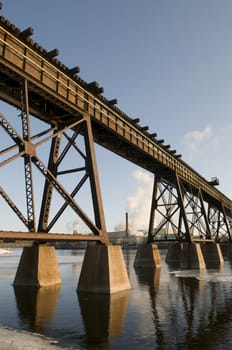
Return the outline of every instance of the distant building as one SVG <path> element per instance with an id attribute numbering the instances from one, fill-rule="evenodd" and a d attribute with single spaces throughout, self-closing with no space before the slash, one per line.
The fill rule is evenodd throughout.
<path id="1" fill-rule="evenodd" d="M 109 239 L 112 244 L 116 245 L 120 245 L 123 247 L 135 247 L 141 244 L 145 243 L 146 239 L 145 236 L 127 235 L 126 231 L 115 231 L 111 232 L 108 232 Z"/>
<path id="2" fill-rule="evenodd" d="M 154 238 L 156 239 L 167 240 L 171 240 L 169 239 L 176 240 L 176 233 L 174 231 L 170 230 L 166 231 L 168 230 L 166 228 L 162 228 L 155 236 Z"/>
<path id="3" fill-rule="evenodd" d="M 126 238 L 126 231 L 124 230 L 122 231 L 116 231 L 108 232 L 108 235 L 110 240 L 113 239 L 122 239 Z"/>

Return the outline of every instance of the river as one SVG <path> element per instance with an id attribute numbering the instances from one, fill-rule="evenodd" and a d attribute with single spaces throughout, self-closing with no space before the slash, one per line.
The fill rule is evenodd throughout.
<path id="1" fill-rule="evenodd" d="M 166 251 L 160 251 L 163 263 L 161 270 L 157 271 L 150 269 L 134 269 L 133 264 L 136 250 L 129 250 L 123 251 L 132 289 L 128 291 L 109 296 L 101 295 L 77 294 L 76 289 L 82 263 L 84 251 L 57 251 L 60 270 L 62 278 L 62 286 L 37 289 L 25 288 L 14 288 L 12 284 L 20 256 L 21 250 L 13 249 L 11 255 L 0 256 L 0 326 L 37 333 L 57 341 L 60 346 L 76 349 L 193 349 L 232 349 L 231 331 L 232 327 L 232 268 L 229 260 L 225 261 L 222 269 L 212 270 L 172 270 L 165 264 L 165 257 Z"/>

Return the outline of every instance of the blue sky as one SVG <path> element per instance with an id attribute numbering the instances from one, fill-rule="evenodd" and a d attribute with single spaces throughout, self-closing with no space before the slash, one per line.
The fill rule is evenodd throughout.
<path id="1" fill-rule="evenodd" d="M 79 65 L 81 69 L 80 76 L 88 82 L 96 80 L 104 87 L 106 98 L 117 98 L 119 107 L 131 117 L 140 117 L 141 125 L 148 125 L 150 132 L 155 132 L 182 155 L 183 159 L 207 179 L 217 175 L 220 180 L 220 190 L 232 199 L 231 173 L 232 167 L 230 159 L 232 123 L 232 39 L 232 2 L 228 0 L 99 0 L 36 1 L 22 0 L 8 0 L 3 2 L 2 14 L 21 29 L 32 26 L 35 32 L 32 38 L 48 50 L 55 48 L 60 50 L 59 59 L 70 67 Z M 115 226 L 124 221 L 125 210 L 130 209 L 131 219 L 137 228 L 147 227 L 147 214 L 149 210 L 152 179 L 149 174 L 141 172 L 136 166 L 96 146 L 97 156 L 108 231 L 113 230 Z"/>

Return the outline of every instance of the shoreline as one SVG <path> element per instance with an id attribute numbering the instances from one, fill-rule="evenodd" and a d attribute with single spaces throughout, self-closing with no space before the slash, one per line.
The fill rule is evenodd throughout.
<path id="1" fill-rule="evenodd" d="M 36 333 L 32 333 L 24 330 L 20 330 L 8 328 L 0 325 L 0 349 L 20 350 L 24 350 L 28 349 L 33 350 L 59 350 L 64 349 L 68 350 L 72 350 L 75 348 L 65 347 L 60 347 L 58 341 L 55 340 Z"/>

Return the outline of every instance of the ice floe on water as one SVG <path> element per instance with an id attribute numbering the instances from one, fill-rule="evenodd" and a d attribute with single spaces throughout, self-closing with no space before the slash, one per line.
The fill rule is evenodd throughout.
<path id="1" fill-rule="evenodd" d="M 170 272 L 170 274 L 172 274 L 176 276 L 174 277 L 181 278 L 194 278 L 200 281 L 211 282 L 215 283 L 220 282 L 225 282 L 232 283 L 232 274 L 230 275 L 227 271 L 226 275 L 222 269 L 222 271 L 206 270 L 202 269 L 204 270 L 179 270 Z"/>
<path id="2" fill-rule="evenodd" d="M 232 283 L 232 275 L 225 275 L 221 273 L 211 273 L 213 274 L 209 274 L 203 279 L 206 281 L 212 282 L 214 283 L 223 282 Z"/>
<path id="3" fill-rule="evenodd" d="M 170 272 L 170 274 L 174 274 L 176 277 L 191 278 L 198 278 L 201 272 L 200 270 L 178 270 Z"/>
<path id="4" fill-rule="evenodd" d="M 7 249 L 6 249 L 0 248 L 0 255 L 8 255 L 13 253 L 9 250 Z"/>

